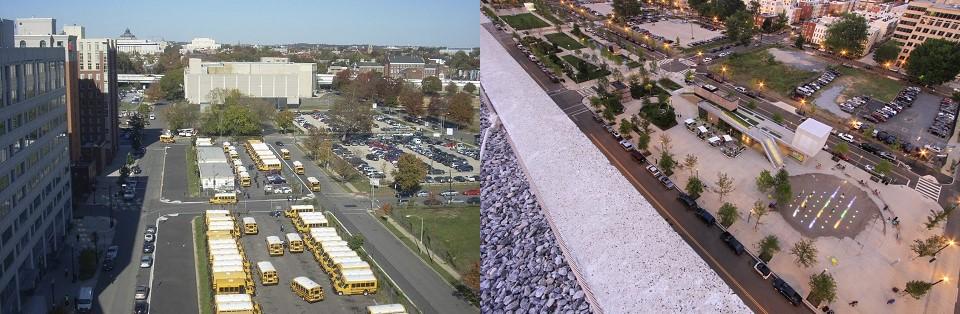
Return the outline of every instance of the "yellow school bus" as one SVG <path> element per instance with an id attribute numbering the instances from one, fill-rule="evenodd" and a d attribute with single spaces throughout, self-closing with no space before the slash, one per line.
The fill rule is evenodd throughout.
<path id="1" fill-rule="evenodd" d="M 338 241 L 342 240 L 338 235 L 334 234 L 311 234 L 306 242 L 308 247 L 315 252 L 322 253 L 322 249 L 319 244 L 326 241 Z"/>
<path id="2" fill-rule="evenodd" d="M 296 174 L 301 175 L 302 175 L 305 173 L 303 164 L 299 161 L 293 161 L 293 166 Z"/>
<path id="3" fill-rule="evenodd" d="M 332 258 L 341 257 L 359 257 L 355 251 L 349 250 L 344 251 L 339 249 L 336 251 L 328 251 L 323 253 L 323 266 L 326 273 L 331 274 L 333 273 L 335 265 Z"/>
<path id="4" fill-rule="evenodd" d="M 171 135 L 164 134 L 160 136 L 160 142 L 163 143 L 175 143 L 175 140 L 173 136 Z"/>
<path id="5" fill-rule="evenodd" d="M 212 271 L 211 276 L 213 288 L 215 294 L 239 294 L 246 293 L 246 277 L 241 266 L 218 266 L 212 267 Z"/>
<path id="6" fill-rule="evenodd" d="M 264 164 L 264 165 L 267 171 L 272 170 L 278 170 L 276 171 L 282 170 L 282 164 L 279 159 L 271 158 L 273 159 L 264 159 L 260 161 Z"/>
<path id="7" fill-rule="evenodd" d="M 285 210 L 284 215 L 288 218 L 293 218 L 295 215 L 295 213 L 310 212 L 314 212 L 314 206 L 312 205 L 293 205 L 291 206 Z"/>
<path id="8" fill-rule="evenodd" d="M 367 269 L 365 270 L 350 270 L 338 275 L 333 284 L 334 289 L 338 295 L 367 295 L 371 293 L 376 293 L 378 285 L 377 280 L 372 271 L 372 270 Z"/>
<path id="9" fill-rule="evenodd" d="M 291 282 L 291 290 L 298 296 L 305 301 L 311 303 L 323 300 L 324 296 L 324 293 L 320 285 L 306 277 L 301 276 L 294 278 Z"/>
<path id="10" fill-rule="evenodd" d="M 209 200 L 210 204 L 220 205 L 229 204 L 236 204 L 238 200 L 237 199 L 237 194 L 234 192 L 227 192 L 225 193 L 217 193 Z"/>
<path id="11" fill-rule="evenodd" d="M 307 179 L 310 190 L 314 192 L 320 192 L 321 188 L 320 181 L 314 177 L 308 177 Z"/>
<path id="12" fill-rule="evenodd" d="M 304 243 L 302 239 L 298 233 L 288 233 L 285 235 L 287 242 L 287 247 L 291 253 L 302 253 L 304 250 Z"/>
<path id="13" fill-rule="evenodd" d="M 284 254 L 284 250 L 283 245 L 280 238 L 276 236 L 269 236 L 265 238 L 268 247 L 268 251 L 270 256 L 281 256 Z"/>
<path id="14" fill-rule="evenodd" d="M 282 148 L 281 150 L 280 148 L 280 153 L 283 159 L 286 160 L 290 160 L 291 158 L 290 152 L 288 149 L 284 148 Z"/>
<path id="15" fill-rule="evenodd" d="M 382 305 L 372 305 L 367 307 L 367 314 L 407 314 L 407 312 L 402 304 L 384 304 Z"/>
<path id="16" fill-rule="evenodd" d="M 298 231 L 305 234 L 309 232 L 309 229 L 313 228 L 326 227 L 328 226 L 328 222 L 324 214 L 320 212 L 302 212 L 296 214 L 292 219 L 295 227 Z"/>
<path id="17" fill-rule="evenodd" d="M 260 314 L 261 312 L 259 306 L 252 299 L 250 295 L 246 294 L 224 294 L 220 295 L 216 295 L 214 305 L 214 314 Z"/>
<path id="18" fill-rule="evenodd" d="M 258 226 L 254 218 L 252 217 L 243 217 L 242 220 L 244 227 L 244 233 L 248 235 L 258 234 Z"/>
<path id="19" fill-rule="evenodd" d="M 268 261 L 262 261 L 257 263 L 257 268 L 261 281 L 262 285 L 275 285 L 279 283 L 278 275 L 276 270 L 272 263 Z"/>
<path id="20" fill-rule="evenodd" d="M 369 263 L 362 261 L 352 261 L 334 260 L 335 268 L 335 273 L 341 273 L 346 271 L 355 270 L 365 270 L 363 269 L 369 270 L 371 269 Z"/>
<path id="21" fill-rule="evenodd" d="M 231 147 L 229 151 L 228 150 L 229 157 L 233 160 L 239 160 L 239 155 L 237 151 Z"/>
<path id="22" fill-rule="evenodd" d="M 250 187 L 252 182 L 249 173 L 245 171 L 239 173 L 240 181 L 241 186 L 246 187 Z"/>
<path id="23" fill-rule="evenodd" d="M 226 141 L 224 142 L 223 142 L 222 146 L 224 153 L 230 152 L 229 151 L 232 147 L 233 146 L 230 142 Z"/>

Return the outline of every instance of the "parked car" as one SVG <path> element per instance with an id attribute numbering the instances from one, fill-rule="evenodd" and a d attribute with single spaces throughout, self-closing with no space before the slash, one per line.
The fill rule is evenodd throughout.
<path id="1" fill-rule="evenodd" d="M 447 190 L 440 193 L 441 196 L 456 196 L 460 194 L 457 191 L 453 190 Z"/>
<path id="2" fill-rule="evenodd" d="M 118 254 L 118 247 L 119 246 L 113 245 L 109 247 L 108 247 L 105 253 L 105 259 L 113 259 L 117 258 Z"/>
<path id="3" fill-rule="evenodd" d="M 153 253 L 155 246 L 153 243 L 147 242 L 143 244 L 143 247 L 142 252 L 146 254 Z"/>
<path id="4" fill-rule="evenodd" d="M 731 233 L 727 232 L 723 232 L 721 235 L 721 239 L 733 250 L 736 255 L 742 255 L 744 252 L 744 247 Z"/>
<path id="5" fill-rule="evenodd" d="M 141 268 L 150 268 L 152 265 L 153 261 L 153 257 L 150 255 L 145 255 L 141 258 L 140 267 Z"/>
<path id="6" fill-rule="evenodd" d="M 113 270 L 115 263 L 115 259 L 110 258 L 106 258 L 103 263 L 102 266 L 103 271 L 109 271 Z"/>
<path id="7" fill-rule="evenodd" d="M 696 201 L 690 196 L 685 193 L 680 192 L 677 198 L 687 209 L 695 209 L 699 207 Z"/>
<path id="8" fill-rule="evenodd" d="M 135 314 L 147 314 L 149 309 L 149 303 L 148 303 L 144 300 L 140 300 L 135 302 L 134 311 Z"/>
<path id="9" fill-rule="evenodd" d="M 654 165 L 650 165 L 645 168 L 655 177 L 659 177 L 662 175 L 660 171 Z"/>
<path id="10" fill-rule="evenodd" d="M 145 233 L 152 234 L 156 234 L 157 230 L 157 229 L 155 225 L 148 225 L 145 229 Z"/>
<path id="11" fill-rule="evenodd" d="M 802 298 L 800 294 L 795 291 L 792 287 L 783 280 L 779 278 L 775 278 L 773 281 L 773 287 L 785 297 L 791 303 L 795 306 L 799 306 L 802 302 Z"/>
<path id="12" fill-rule="evenodd" d="M 665 176 L 661 176 L 657 179 L 665 186 L 666 189 L 673 189 L 675 186 L 673 182 L 668 177 L 664 175 Z"/>
<path id="13" fill-rule="evenodd" d="M 135 292 L 135 300 L 146 300 L 148 296 L 150 291 L 149 287 L 142 285 L 140 285 L 136 287 Z"/>
<path id="14" fill-rule="evenodd" d="M 848 142 L 852 143 L 854 142 L 854 138 L 851 134 L 843 133 L 839 133 L 837 136 L 842 139 Z"/>
<path id="15" fill-rule="evenodd" d="M 763 262 L 759 261 L 753 267 L 756 272 L 761 275 L 763 279 L 767 279 L 771 276 L 772 272 L 770 268 Z"/>
<path id="16" fill-rule="evenodd" d="M 147 233 L 148 234 L 144 234 L 144 241 L 147 242 L 154 242 L 155 240 L 155 236 L 156 235 Z"/>
<path id="17" fill-rule="evenodd" d="M 475 196 L 480 195 L 480 189 L 470 189 L 472 190 L 467 190 L 462 193 L 463 195 L 468 196 Z"/>
<path id="18" fill-rule="evenodd" d="M 716 220 L 714 216 L 706 210 L 702 208 L 698 207 L 698 208 L 695 214 L 704 221 L 707 225 L 712 225 L 716 224 Z"/>

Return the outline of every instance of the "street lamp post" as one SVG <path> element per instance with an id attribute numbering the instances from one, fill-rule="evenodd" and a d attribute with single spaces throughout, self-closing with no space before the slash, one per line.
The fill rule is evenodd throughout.
<path id="1" fill-rule="evenodd" d="M 933 283 L 932 284 L 931 286 L 939 284 L 940 282 L 949 281 L 949 278 L 946 276 L 943 277 L 939 280 Z"/>
<path id="2" fill-rule="evenodd" d="M 425 246 L 423 242 L 424 224 L 424 220 L 421 216 L 413 215 L 405 215 L 406 218 L 416 217 L 421 219 L 421 229 L 419 242 L 420 242 L 420 251 L 422 254 L 424 250 L 425 252 Z"/>
<path id="3" fill-rule="evenodd" d="M 764 86 L 764 82 L 763 81 L 759 81 L 758 84 L 758 96 L 762 96 L 762 90 Z"/>
<path id="4" fill-rule="evenodd" d="M 724 81 L 726 80 L 725 75 L 727 71 L 727 68 L 724 64 L 721 68 L 722 76 L 722 80 Z"/>
<path id="5" fill-rule="evenodd" d="M 936 255 L 946 248 L 951 246 L 955 245 L 955 241 L 953 240 L 948 240 L 948 242 L 942 247 L 933 253 L 932 256 L 933 257 L 929 262 L 931 263 L 935 261 L 936 259 Z"/>

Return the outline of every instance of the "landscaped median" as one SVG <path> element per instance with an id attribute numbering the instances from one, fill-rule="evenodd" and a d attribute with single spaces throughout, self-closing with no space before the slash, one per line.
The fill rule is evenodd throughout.
<path id="1" fill-rule="evenodd" d="M 567 50 L 573 50 L 585 48 L 582 44 L 568 35 L 564 33 L 551 33 L 545 35 L 546 39 L 551 42 Z"/>
<path id="2" fill-rule="evenodd" d="M 528 13 L 521 13 L 523 14 L 511 15 L 503 15 L 499 16 L 500 18 L 516 30 L 523 30 L 546 27 L 551 25 L 532 14 Z"/>
<path id="3" fill-rule="evenodd" d="M 763 81 L 766 87 L 764 91 L 771 90 L 785 97 L 789 96 L 798 85 L 805 83 L 816 77 L 819 73 L 808 71 L 800 70 L 776 60 L 774 56 L 764 49 L 746 53 L 734 53 L 729 58 L 720 60 L 709 68 L 716 75 L 750 86 L 756 86 L 757 82 Z"/>
<path id="4" fill-rule="evenodd" d="M 188 169 L 187 174 L 187 186 L 188 192 L 190 197 L 196 197 L 199 195 L 200 185 L 200 176 L 197 161 L 197 154 L 196 147 L 191 145 L 186 148 L 186 168 Z"/>
<path id="5" fill-rule="evenodd" d="M 566 62 L 572 66 L 577 72 L 571 79 L 578 83 L 587 81 L 611 74 L 610 71 L 601 69 L 595 65 L 585 61 L 573 55 L 566 55 L 561 57 Z"/>
<path id="6" fill-rule="evenodd" d="M 201 215 L 192 220 L 194 236 L 195 261 L 197 277 L 198 295 L 198 301 L 201 314 L 207 314 L 212 313 L 213 298 L 211 294 L 210 270 L 209 268 L 206 243 L 205 238 L 206 228 Z"/>

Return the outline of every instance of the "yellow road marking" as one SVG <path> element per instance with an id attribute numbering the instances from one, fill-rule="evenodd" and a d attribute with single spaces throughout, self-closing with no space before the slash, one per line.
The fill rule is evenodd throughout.
<path id="1" fill-rule="evenodd" d="M 685 234 L 703 253 L 706 256 L 720 269 L 722 273 L 728 277 L 759 310 L 763 313 L 769 313 L 759 303 L 714 257 L 679 223 L 659 201 L 653 197 L 653 194 L 642 185 L 627 169 L 617 158 L 610 158 L 614 156 L 602 145 L 601 145 L 593 134 L 587 134 L 591 141 L 607 155 L 609 160 L 614 162 L 621 171 L 634 185 L 639 187 L 649 196 L 648 199 L 656 204 L 660 208 L 662 212 L 668 216 L 675 226 Z"/>

